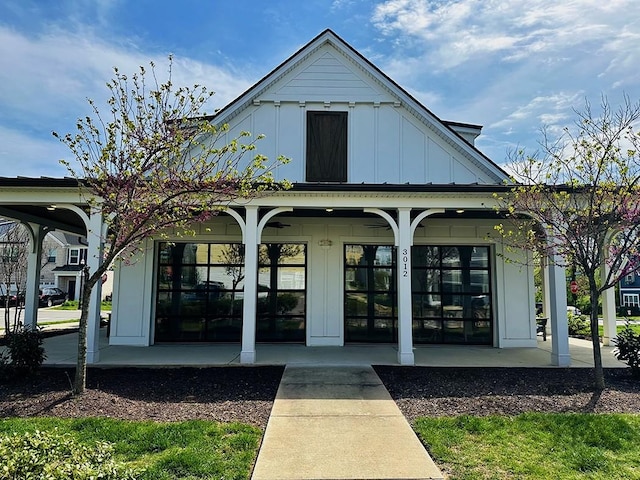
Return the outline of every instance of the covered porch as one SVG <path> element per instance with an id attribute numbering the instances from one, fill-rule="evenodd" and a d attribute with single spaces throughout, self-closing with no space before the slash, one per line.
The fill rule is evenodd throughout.
<path id="1" fill-rule="evenodd" d="M 99 361 L 93 364 L 98 367 L 133 366 L 163 366 L 167 367 L 240 365 L 241 346 L 237 344 L 188 344 L 156 345 L 148 347 L 108 345 L 105 328 L 101 328 L 99 345 L 100 350 Z M 434 345 L 414 347 L 415 365 L 420 366 L 449 367 L 520 367 L 557 368 L 551 361 L 551 340 L 543 341 L 540 336 L 536 347 L 499 349 L 486 346 Z M 350 345 L 339 347 L 310 347 L 300 344 L 260 344 L 256 345 L 256 365 L 310 364 L 319 365 L 397 365 L 397 345 Z M 71 333 L 46 339 L 44 344 L 47 355 L 45 365 L 65 367 L 75 367 L 77 351 L 77 333 Z M 569 337 L 569 352 L 572 368 L 593 368 L 592 348 L 589 341 Z M 602 360 L 605 368 L 626 368 L 625 364 L 615 359 L 612 346 L 602 346 Z"/>

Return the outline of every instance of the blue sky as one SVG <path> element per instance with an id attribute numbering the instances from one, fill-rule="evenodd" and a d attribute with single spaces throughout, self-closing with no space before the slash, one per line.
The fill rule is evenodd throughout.
<path id="1" fill-rule="evenodd" d="M 4 0 L 0 8 L 0 176 L 63 176 L 67 174 L 58 159 L 71 157 L 65 147 L 52 137 L 51 132 L 74 132 L 76 119 L 89 113 L 86 98 L 104 102 L 114 65 L 127 74 L 154 60 L 161 72 L 169 53 L 174 55 L 174 81 L 180 85 L 203 84 L 217 93 L 208 111 L 224 106 L 323 30 L 329 27 L 442 119 L 484 125 L 476 146 L 496 162 L 503 165 L 508 150 L 519 147 L 535 150 L 542 125 L 554 133 L 574 121 L 573 108 L 582 109 L 586 98 L 596 105 L 605 94 L 612 105 L 620 104 L 625 93 L 633 100 L 640 100 L 640 3 L 636 0 L 566 0 L 562 1 L 524 0 L 180 0 Z"/>

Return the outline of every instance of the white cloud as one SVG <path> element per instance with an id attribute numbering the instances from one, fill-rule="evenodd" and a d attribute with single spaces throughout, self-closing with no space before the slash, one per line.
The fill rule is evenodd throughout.
<path id="1" fill-rule="evenodd" d="M 401 37 L 425 53 L 423 57 L 430 68 L 445 69 L 454 68 L 468 61 L 486 61 L 483 55 L 496 55 L 497 61 L 514 61 L 534 55 L 544 54 L 554 58 L 558 52 L 594 42 L 602 42 L 618 35 L 624 35 L 625 25 L 632 29 L 637 27 L 640 4 L 632 0 L 618 0 L 607 2 L 596 0 L 584 0 L 577 2 L 560 2 L 552 3 L 547 0 L 531 0 L 523 4 L 522 0 L 389 0 L 376 7 L 371 21 L 386 35 Z"/>
<path id="2" fill-rule="evenodd" d="M 103 105 L 109 93 L 105 85 L 113 76 L 113 67 L 117 66 L 121 72 L 129 75 L 137 72 L 140 65 L 148 66 L 150 61 L 155 61 L 159 82 L 167 79 L 168 53 L 146 52 L 97 38 L 91 30 L 74 33 L 57 28 L 51 29 L 40 35 L 28 36 L 0 25 L 0 137 L 3 165 L 12 164 L 14 175 L 28 175 L 20 169 L 26 168 L 26 163 L 12 160 L 22 157 L 30 158 L 41 169 L 37 175 L 49 175 L 59 170 L 43 159 L 51 159 L 56 149 L 48 147 L 52 143 L 37 138 L 45 138 L 54 130 L 62 134 L 75 131 L 75 119 L 90 113 L 87 98 L 95 100 L 98 106 Z M 207 114 L 227 104 L 250 85 L 249 81 L 224 68 L 205 64 L 186 57 L 174 57 L 173 82 L 176 86 L 204 85 L 216 93 L 207 109 Z M 34 137 L 15 137 L 18 126 L 22 131 L 34 133 Z M 19 142 L 22 149 L 12 148 Z M 1 175 L 7 175 L 6 168 Z"/>
<path id="3" fill-rule="evenodd" d="M 550 2 L 546 0 L 531 0 L 525 3 L 520 0 L 389 0 L 380 3 L 374 10 L 370 21 L 393 46 L 391 54 L 380 62 L 392 77 L 410 91 L 438 91 L 440 101 L 434 105 L 425 104 L 442 118 L 486 125 L 476 144 L 490 157 L 499 163 L 509 149 L 522 145 L 536 147 L 541 127 L 547 126 L 549 134 L 558 133 L 575 119 L 573 108 L 582 108 L 585 98 L 595 101 L 604 93 L 609 95 L 613 105 L 620 99 L 623 90 L 633 98 L 640 97 L 640 48 L 640 2 L 633 0 Z"/>

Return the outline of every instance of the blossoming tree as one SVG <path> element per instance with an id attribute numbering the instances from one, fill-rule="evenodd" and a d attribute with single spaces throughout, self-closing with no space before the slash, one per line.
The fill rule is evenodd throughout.
<path id="1" fill-rule="evenodd" d="M 496 195 L 501 209 L 511 221 L 501 224 L 498 229 L 507 245 L 534 248 L 544 258 L 563 259 L 565 263 L 575 265 L 585 278 L 590 294 L 590 330 L 593 349 L 596 388 L 604 388 L 604 376 L 598 330 L 598 299 L 604 291 L 615 286 L 623 275 L 638 268 L 637 262 L 640 244 L 640 138 L 636 129 L 640 116 L 640 103 L 632 103 L 626 96 L 622 105 L 615 110 L 603 97 L 600 110 L 596 115 L 587 101 L 583 111 L 576 111 L 575 129 L 566 127 L 558 138 L 553 138 L 544 130 L 540 150 L 529 157 L 524 151 L 514 152 L 510 157 L 510 165 L 515 185 L 506 195 Z"/>
<path id="2" fill-rule="evenodd" d="M 105 246 L 99 268 L 86 273 L 81 298 L 87 299 L 96 284 L 117 259 L 125 259 L 134 254 L 143 240 L 171 229 L 187 233 L 192 225 L 208 220 L 233 200 L 252 197 L 267 191 L 288 187 L 287 182 L 275 182 L 273 174 L 274 167 L 289 160 L 281 156 L 271 162 L 264 156 L 256 153 L 256 143 L 261 137 L 254 138 L 246 131 L 230 139 L 228 126 L 216 124 L 214 117 L 204 115 L 205 104 L 214 93 L 201 86 L 174 88 L 171 78 L 172 60 L 169 56 L 168 81 L 158 82 L 154 63 L 149 70 L 142 67 L 131 78 L 114 68 L 115 77 L 106 84 L 110 92 L 109 111 L 106 115 L 101 114 L 95 102 L 88 100 L 94 116 L 78 119 L 76 134 L 54 135 L 67 145 L 77 162 L 63 161 L 72 175 L 79 180 L 82 193 L 92 211 L 101 214 L 106 225 L 106 232 L 101 239 Z M 85 391 L 86 375 L 87 329 L 89 312 L 88 302 L 82 303 L 80 322 L 77 367 L 73 390 L 76 395 Z"/>

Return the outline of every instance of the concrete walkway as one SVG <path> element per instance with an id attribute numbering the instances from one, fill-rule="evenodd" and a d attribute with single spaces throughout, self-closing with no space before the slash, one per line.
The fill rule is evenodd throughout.
<path id="1" fill-rule="evenodd" d="M 252 480 L 389 479 L 443 479 L 442 474 L 432 460 L 371 366 L 287 366 L 280 384 L 253 474 Z"/>

